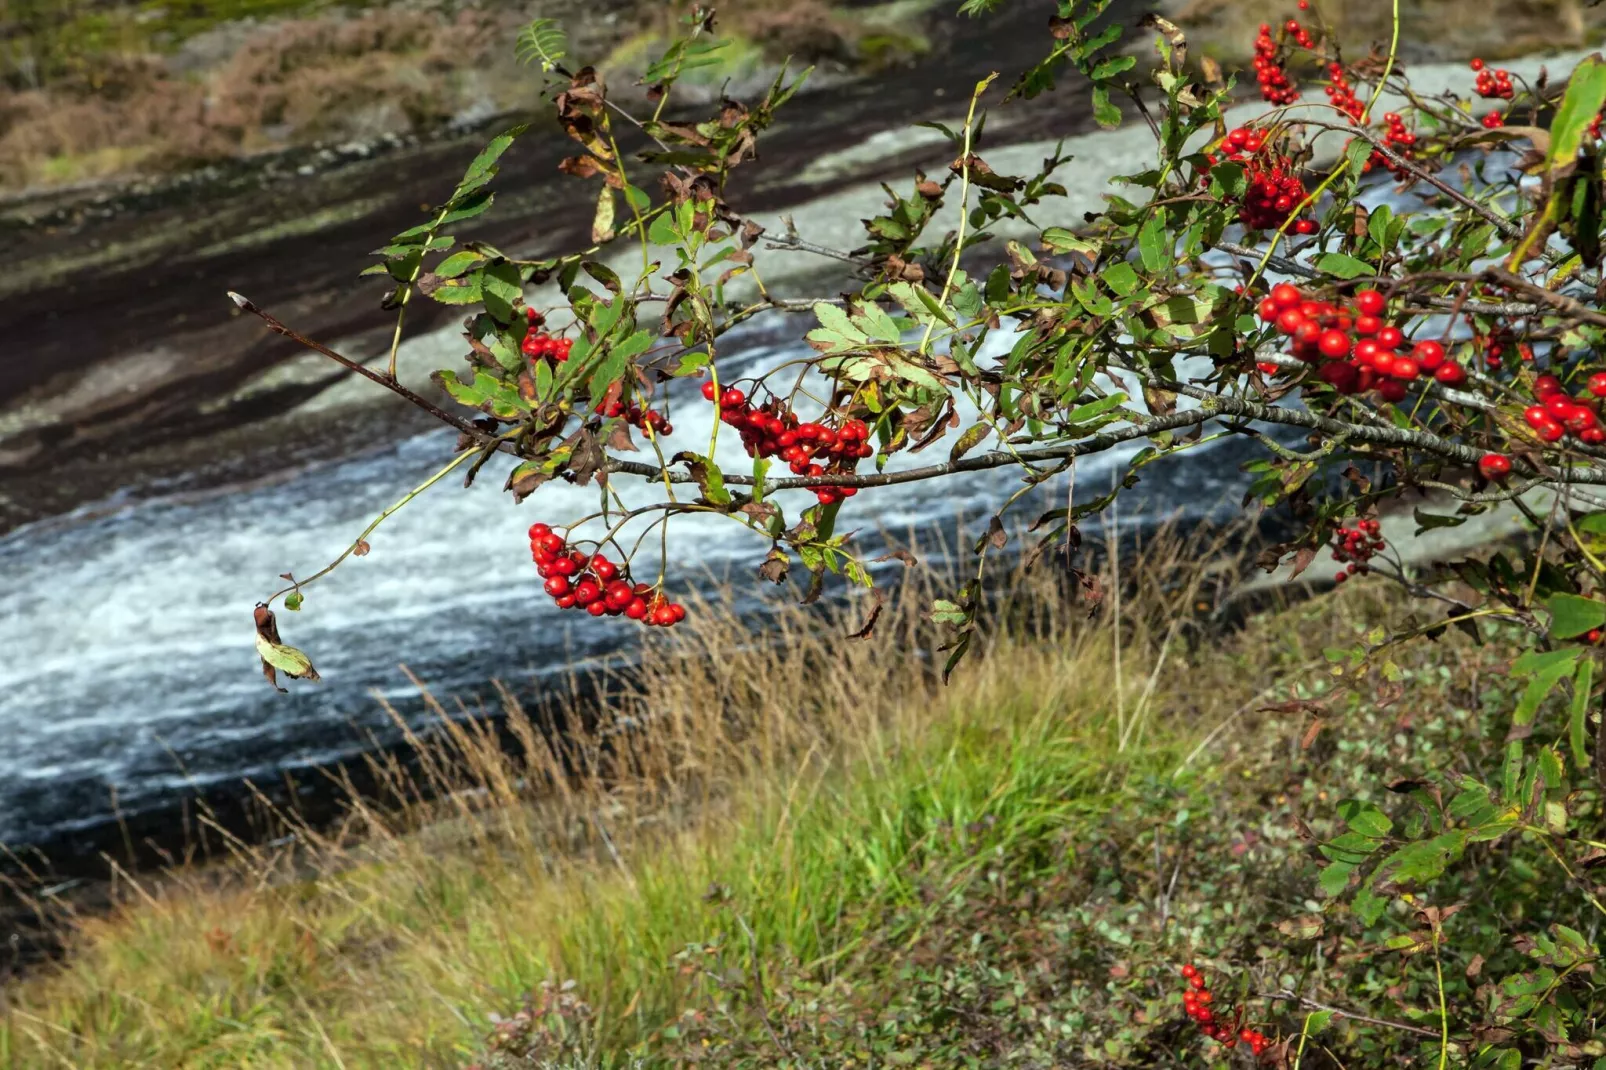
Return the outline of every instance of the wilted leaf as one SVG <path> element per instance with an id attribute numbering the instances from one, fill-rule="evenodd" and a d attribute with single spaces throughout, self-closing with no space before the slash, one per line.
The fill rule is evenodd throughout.
<path id="1" fill-rule="evenodd" d="M 265 604 L 260 604 L 253 610 L 256 630 L 256 648 L 261 660 L 263 674 L 270 684 L 282 693 L 286 690 L 278 685 L 274 671 L 281 671 L 291 678 L 317 682 L 320 677 L 305 654 L 297 649 L 283 644 L 280 640 L 274 614 Z"/>

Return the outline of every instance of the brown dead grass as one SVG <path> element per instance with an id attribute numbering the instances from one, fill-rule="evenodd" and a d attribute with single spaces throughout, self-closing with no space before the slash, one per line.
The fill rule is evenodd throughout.
<path id="1" fill-rule="evenodd" d="M 450 20 L 422 12 L 378 10 L 347 18 L 330 16 L 281 22 L 253 38 L 220 67 L 196 77 L 177 76 L 156 56 L 108 57 L 95 68 L 94 79 L 62 83 L 46 89 L 0 93 L 0 187 L 12 189 L 97 178 L 128 171 L 173 169 L 245 154 L 329 140 L 419 131 L 437 124 L 497 88 L 474 75 L 510 42 L 517 16 L 466 10 Z"/>

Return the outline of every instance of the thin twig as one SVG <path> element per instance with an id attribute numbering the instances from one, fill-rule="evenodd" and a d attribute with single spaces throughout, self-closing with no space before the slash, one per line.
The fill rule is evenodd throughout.
<path id="1" fill-rule="evenodd" d="M 307 338 L 286 325 L 242 295 L 231 291 L 228 295 L 240 309 L 258 316 L 273 331 L 333 360 L 350 370 L 390 390 L 436 418 L 458 430 L 475 442 L 483 444 L 492 437 L 468 422 L 439 408 L 424 398 L 403 386 L 393 378 L 382 375 L 316 341 Z"/>
<path id="2" fill-rule="evenodd" d="M 1436 1039 L 1440 1038 L 1439 1031 L 1420 1027 L 1409 1024 L 1364 1015 L 1304 997 L 1288 991 L 1272 993 L 1258 993 L 1257 998 L 1288 1001 L 1318 1010 L 1324 1010 L 1358 1022 L 1390 1028 Z"/>

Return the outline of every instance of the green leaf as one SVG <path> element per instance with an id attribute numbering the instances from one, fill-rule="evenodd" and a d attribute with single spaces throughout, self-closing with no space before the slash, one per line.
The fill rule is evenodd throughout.
<path id="1" fill-rule="evenodd" d="M 1330 897 L 1336 897 L 1342 894 L 1348 886 L 1350 878 L 1357 867 L 1352 863 L 1339 861 L 1333 862 L 1322 869 L 1318 876 L 1318 886 Z"/>
<path id="2" fill-rule="evenodd" d="M 1351 799 L 1340 802 L 1338 810 L 1340 816 L 1352 830 L 1364 836 L 1381 838 L 1387 836 L 1393 827 L 1391 819 L 1376 806 L 1364 801 Z"/>
<path id="3" fill-rule="evenodd" d="M 969 614 L 963 607 L 951 601 L 938 599 L 933 602 L 931 618 L 934 622 L 960 625 L 969 621 Z"/>
<path id="4" fill-rule="evenodd" d="M 1588 57 L 1578 64 L 1570 76 L 1565 94 L 1550 125 L 1551 142 L 1547 160 L 1547 167 L 1553 179 L 1565 176 L 1574 169 L 1583 138 L 1593 120 L 1606 104 L 1606 65 L 1597 53 Z"/>
<path id="5" fill-rule="evenodd" d="M 440 217 L 437 226 L 444 226 L 479 216 L 489 209 L 494 202 L 495 194 L 490 191 L 481 191 L 472 194 L 453 204 L 449 211 Z"/>
<path id="6" fill-rule="evenodd" d="M 529 413 L 529 405 L 510 385 L 483 369 L 477 370 L 473 381 L 468 383 L 461 382 L 453 371 L 446 369 L 435 372 L 433 377 L 440 386 L 459 403 L 507 419 L 516 419 Z"/>
<path id="7" fill-rule="evenodd" d="M 459 193 L 474 186 L 492 174 L 498 160 L 512 144 L 516 138 L 527 130 L 529 124 L 519 124 L 493 138 L 474 159 L 466 170 L 458 188 Z"/>
<path id="8" fill-rule="evenodd" d="M 445 280 L 430 293 L 430 298 L 439 303 L 447 305 L 466 305 L 483 303 L 483 272 L 475 271 L 462 278 Z"/>
<path id="9" fill-rule="evenodd" d="M 1168 215 L 1163 207 L 1154 211 L 1145 222 L 1139 232 L 1138 238 L 1140 253 L 1145 269 L 1152 274 L 1160 272 L 1172 258 L 1173 242 L 1167 230 Z"/>
<path id="10" fill-rule="evenodd" d="M 1544 602 L 1551 615 L 1549 634 L 1556 639 L 1574 638 L 1606 624 L 1606 603 L 1597 600 L 1569 594 L 1555 594 Z"/>
<path id="11" fill-rule="evenodd" d="M 654 218 L 649 227 L 648 234 L 649 240 L 652 244 L 664 246 L 672 246 L 678 244 L 680 236 L 676 228 L 672 213 L 664 212 Z"/>
<path id="12" fill-rule="evenodd" d="M 515 47 L 516 56 L 523 65 L 539 61 L 544 72 L 550 72 L 558 68 L 566 57 L 568 44 L 565 34 L 555 20 L 548 18 L 535 18 L 519 33 Z"/>
<path id="13" fill-rule="evenodd" d="M 1077 424 L 1090 420 L 1124 404 L 1128 399 L 1126 393 L 1117 392 L 1080 406 L 1070 412 L 1065 418 L 1066 422 L 1070 424 Z"/>
<path id="14" fill-rule="evenodd" d="M 499 261 L 484 269 L 482 282 L 483 298 L 486 311 L 500 324 L 510 324 L 514 318 L 513 306 L 522 299 L 523 293 L 518 266 L 504 261 Z"/>
<path id="15" fill-rule="evenodd" d="M 1316 266 L 1321 270 L 1342 279 L 1350 279 L 1375 276 L 1376 272 L 1372 266 L 1354 257 L 1340 253 L 1333 252 L 1324 254 L 1316 259 Z"/>
<path id="16" fill-rule="evenodd" d="M 1363 924 L 1369 927 L 1375 924 L 1386 910 L 1390 899 L 1377 895 L 1370 887 L 1363 887 L 1356 894 L 1352 902 L 1352 906 L 1357 916 Z"/>
<path id="17" fill-rule="evenodd" d="M 1095 84 L 1092 89 L 1093 117 L 1100 126 L 1110 130 L 1119 126 L 1122 118 L 1120 109 L 1111 103 L 1108 86 L 1101 84 Z"/>
<path id="18" fill-rule="evenodd" d="M 486 260 L 484 255 L 475 251 L 460 251 L 447 257 L 436 266 L 433 272 L 438 278 L 445 280 L 456 279 Z"/>
<path id="19" fill-rule="evenodd" d="M 1467 842 L 1467 834 L 1459 830 L 1442 834 L 1431 839 L 1406 845 L 1382 862 L 1372 876 L 1374 887 L 1382 878 L 1400 884 L 1406 883 L 1424 885 L 1438 878 L 1452 859 L 1459 857 Z"/>
<path id="20" fill-rule="evenodd" d="M 1593 659 L 1587 657 L 1580 660 L 1573 683 L 1573 695 L 1569 725 L 1569 743 L 1575 765 L 1581 771 L 1589 770 L 1589 762 L 1585 747 L 1586 733 L 1586 719 L 1592 685 Z"/>
<path id="21" fill-rule="evenodd" d="M 814 306 L 814 312 L 822 327 L 836 334 L 861 343 L 866 341 L 866 336 L 853 323 L 846 312 L 839 306 L 821 301 Z"/>
<path id="22" fill-rule="evenodd" d="M 1128 55 L 1123 55 L 1106 59 L 1093 68 L 1089 75 L 1090 80 L 1097 82 L 1107 80 L 1136 66 L 1136 57 Z"/>
<path id="23" fill-rule="evenodd" d="M 1141 280 L 1133 267 L 1124 261 L 1119 261 L 1106 268 L 1099 277 L 1113 290 L 1121 296 L 1128 296 L 1141 284 Z"/>
<path id="24" fill-rule="evenodd" d="M 1068 229 L 1061 227 L 1049 227 L 1044 229 L 1040 237 L 1041 243 L 1050 251 L 1056 253 L 1078 252 L 1093 256 L 1097 255 L 1099 248 L 1097 243 L 1080 237 Z"/>

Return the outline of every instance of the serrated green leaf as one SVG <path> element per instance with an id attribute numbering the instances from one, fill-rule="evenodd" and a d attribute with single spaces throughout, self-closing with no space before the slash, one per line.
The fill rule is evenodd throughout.
<path id="1" fill-rule="evenodd" d="M 1318 884 L 1322 891 L 1330 897 L 1337 897 L 1345 891 L 1356 868 L 1353 863 L 1338 861 L 1323 867 L 1318 876 Z"/>
<path id="2" fill-rule="evenodd" d="M 1377 273 L 1372 266 L 1354 257 L 1342 253 L 1330 252 L 1316 258 L 1316 266 L 1321 270 L 1341 279 L 1350 279 L 1373 276 Z"/>
<path id="3" fill-rule="evenodd" d="M 433 270 L 433 274 L 444 280 L 457 279 L 487 259 L 484 255 L 476 251 L 466 250 L 452 254 L 441 261 Z"/>
<path id="4" fill-rule="evenodd" d="M 1554 594 L 1544 603 L 1551 616 L 1549 634 L 1556 639 L 1574 638 L 1606 624 L 1606 603 L 1594 599 L 1568 594 Z"/>
<path id="5" fill-rule="evenodd" d="M 528 129 L 528 124 L 519 124 L 493 138 L 471 162 L 458 186 L 454 198 L 489 177 L 499 159 L 513 143 L 515 139 Z"/>
<path id="6" fill-rule="evenodd" d="M 517 266 L 505 261 L 498 261 L 486 267 L 482 274 L 483 302 L 486 310 L 499 324 L 510 324 L 515 319 L 514 305 L 521 301 L 523 294 L 520 273 Z"/>
<path id="7" fill-rule="evenodd" d="M 1173 242 L 1167 228 L 1168 216 L 1164 208 L 1158 208 L 1145 221 L 1138 235 L 1139 252 L 1145 269 L 1152 274 L 1160 272 L 1172 258 Z"/>
<path id="8" fill-rule="evenodd" d="M 1393 826 L 1391 819 L 1376 806 L 1366 801 L 1350 799 L 1339 802 L 1338 811 L 1340 816 L 1353 831 L 1364 836 L 1382 838 L 1389 834 Z"/>

